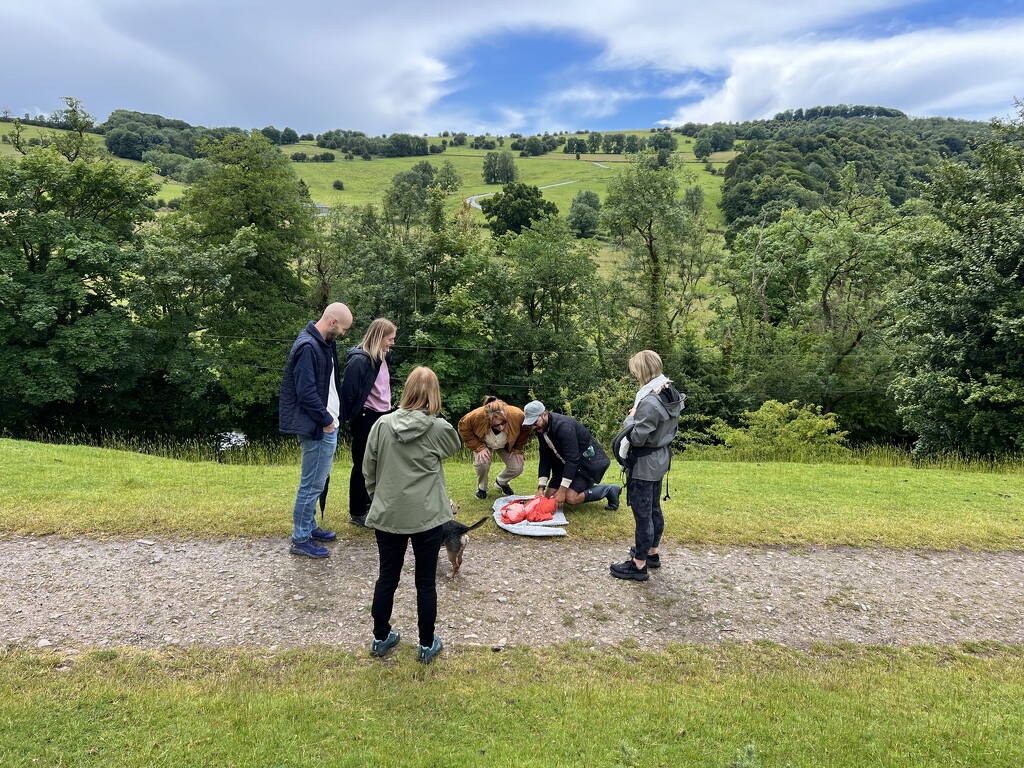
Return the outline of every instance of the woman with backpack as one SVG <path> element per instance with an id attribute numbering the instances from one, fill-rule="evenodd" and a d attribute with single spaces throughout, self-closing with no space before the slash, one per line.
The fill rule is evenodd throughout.
<path id="1" fill-rule="evenodd" d="M 686 396 L 676 390 L 663 372 L 662 360 L 656 352 L 644 349 L 629 360 L 629 370 L 641 385 L 620 432 L 613 441 L 613 451 L 616 458 L 625 469 L 627 478 L 627 502 L 634 514 L 636 529 L 634 546 L 630 548 L 630 559 L 610 566 L 611 575 L 616 578 L 646 581 L 649 577 L 648 568 L 660 568 L 658 549 L 664 529 L 664 519 L 660 504 L 662 482 L 671 465 L 671 444 L 677 432 L 679 416 L 684 407 Z"/>

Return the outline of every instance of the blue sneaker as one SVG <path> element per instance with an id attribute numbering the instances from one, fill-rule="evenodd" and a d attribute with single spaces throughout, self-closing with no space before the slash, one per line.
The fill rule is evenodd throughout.
<path id="1" fill-rule="evenodd" d="M 290 553 L 317 559 L 325 558 L 329 556 L 330 552 L 328 549 L 317 544 L 312 539 L 299 543 L 293 540 L 290 547 Z"/>
<path id="2" fill-rule="evenodd" d="M 432 645 L 428 647 L 421 645 L 418 648 L 417 660 L 421 663 L 428 664 L 432 661 L 434 657 L 442 651 L 443 645 L 439 637 L 435 636 Z"/>
<path id="3" fill-rule="evenodd" d="M 373 639 L 371 645 L 370 654 L 376 657 L 382 657 L 392 648 L 397 645 L 400 639 L 400 634 L 392 629 L 385 640 L 381 640 Z"/>
<path id="4" fill-rule="evenodd" d="M 337 538 L 337 534 L 333 531 L 323 529 L 319 527 L 316 527 L 312 530 L 311 535 L 312 539 L 319 541 L 333 541 Z"/>

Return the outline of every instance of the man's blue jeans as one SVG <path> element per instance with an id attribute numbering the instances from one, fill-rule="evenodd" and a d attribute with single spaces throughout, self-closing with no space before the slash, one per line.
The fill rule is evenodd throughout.
<path id="1" fill-rule="evenodd" d="M 296 544 L 310 540 L 315 524 L 316 504 L 330 474 L 333 458 L 337 446 L 338 428 L 329 433 L 324 432 L 321 440 L 303 437 L 298 438 L 302 451 L 301 468 L 301 475 L 293 512 L 293 539 Z"/>

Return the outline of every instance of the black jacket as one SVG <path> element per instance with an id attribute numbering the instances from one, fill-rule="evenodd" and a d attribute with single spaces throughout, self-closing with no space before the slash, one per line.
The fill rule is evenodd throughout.
<path id="1" fill-rule="evenodd" d="M 551 450 L 543 434 L 538 433 L 539 449 L 539 466 L 538 477 L 574 480 L 578 472 L 593 481 L 603 476 L 610 464 L 608 457 L 585 426 L 573 418 L 565 415 L 549 412 L 547 432 L 558 455 Z"/>
<path id="2" fill-rule="evenodd" d="M 361 411 L 367 398 L 373 387 L 380 369 L 380 361 L 371 359 L 370 355 L 360 347 L 353 347 L 346 353 L 344 373 L 341 389 L 339 393 L 341 405 L 340 421 L 350 423 Z M 393 355 L 393 350 L 389 350 L 384 357 L 389 366 Z"/>
<path id="3" fill-rule="evenodd" d="M 336 342 L 325 342 L 317 329 L 314 321 L 310 321 L 294 342 L 285 365 L 279 396 L 279 430 L 284 433 L 319 439 L 323 436 L 323 428 L 333 423 L 333 418 L 326 408 L 329 392 L 332 369 L 336 388 L 341 391 L 340 369 L 338 364 Z"/>

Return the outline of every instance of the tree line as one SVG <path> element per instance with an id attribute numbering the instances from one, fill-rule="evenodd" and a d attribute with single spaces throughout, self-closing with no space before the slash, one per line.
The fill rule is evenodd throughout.
<path id="1" fill-rule="evenodd" d="M 147 168 L 121 166 L 84 138 L 91 118 L 71 102 L 79 130 L 0 162 L 0 425 L 7 433 L 110 431 L 196 436 L 238 427 L 250 435 L 273 434 L 280 372 L 296 331 L 330 301 L 345 300 L 356 316 L 355 336 L 375 317 L 387 316 L 398 324 L 397 376 L 417 364 L 430 365 L 441 378 L 447 414 L 456 418 L 491 393 L 518 404 L 535 397 L 583 419 L 605 438 L 614 429 L 634 390 L 624 364 L 637 348 L 655 349 L 688 401 L 683 424 L 686 441 L 714 442 L 722 429 L 770 400 L 819 406 L 858 442 L 908 443 L 923 453 L 949 451 L 988 455 L 1019 451 L 1024 437 L 1024 232 L 1024 113 L 965 138 L 964 152 L 947 152 L 942 125 L 877 133 L 856 122 L 830 126 L 821 136 L 774 126 L 737 156 L 722 203 L 730 219 L 729 245 L 709 229 L 703 197 L 674 158 L 647 148 L 610 181 L 604 198 L 583 189 L 565 218 L 530 185 L 510 182 L 484 208 L 490 234 L 483 238 L 471 211 L 444 205 L 461 183 L 453 167 L 424 160 L 394 178 L 379 204 L 315 215 L 285 154 L 259 130 L 199 138 L 196 153 L 209 170 L 188 189 L 178 210 L 156 217 L 147 203 L 156 190 Z M 616 251 L 616 266 L 597 270 L 598 230 Z M 761 193 L 759 208 L 735 190 L 742 180 Z"/>

